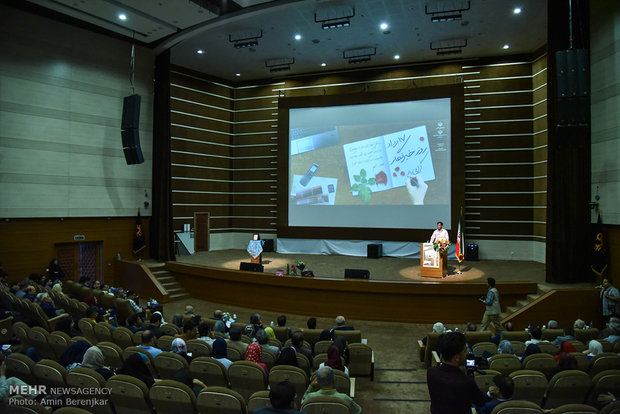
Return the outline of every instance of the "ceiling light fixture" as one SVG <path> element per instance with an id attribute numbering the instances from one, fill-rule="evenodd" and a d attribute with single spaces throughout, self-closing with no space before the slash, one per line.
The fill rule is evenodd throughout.
<path id="1" fill-rule="evenodd" d="M 431 21 L 432 23 L 453 21 L 462 19 L 462 12 L 470 9 L 470 0 L 466 0 L 452 1 L 445 0 L 443 1 L 435 1 L 431 3 L 427 3 L 425 6 L 425 14 L 431 16 Z"/>
<path id="2" fill-rule="evenodd" d="M 236 73 L 235 76 L 239 77 L 242 75 L 240 73 Z"/>
<path id="3" fill-rule="evenodd" d="M 513 13 L 516 14 L 520 14 L 522 10 L 520 7 L 516 7 L 513 9 Z"/>
<path id="4" fill-rule="evenodd" d="M 388 28 L 388 24 L 386 23 L 381 23 L 380 27 L 382 31 L 383 30 L 386 30 Z"/>
<path id="5" fill-rule="evenodd" d="M 504 46 L 503 44 L 503 49 L 508 49 L 511 47 L 507 44 L 505 44 Z"/>
<path id="6" fill-rule="evenodd" d="M 295 59 L 293 57 L 289 58 L 274 58 L 265 60 L 265 67 L 269 68 L 270 72 L 276 72 L 289 70 L 291 69 L 291 65 L 295 63 Z"/>
<path id="7" fill-rule="evenodd" d="M 355 9 L 348 6 L 342 6 L 344 7 L 339 7 L 318 9 L 314 15 L 315 23 L 321 23 L 324 30 L 338 28 L 346 27 L 350 26 L 350 19 L 355 16 Z"/>
<path id="8" fill-rule="evenodd" d="M 205 52 L 201 49 L 199 49 L 195 52 L 198 54 L 202 54 Z"/>
<path id="9" fill-rule="evenodd" d="M 351 49 L 343 51 L 343 58 L 348 60 L 349 64 L 354 64 L 367 62 L 371 60 L 371 56 L 376 55 L 376 50 L 375 46 L 370 48 L 363 48 Z"/>
<path id="10" fill-rule="evenodd" d="M 118 15 L 118 19 L 123 21 L 127 20 L 127 16 L 124 14 L 122 13 Z"/>
<path id="11" fill-rule="evenodd" d="M 263 37 L 263 33 L 262 29 L 259 30 L 229 34 L 229 42 L 234 43 L 234 48 L 242 48 L 253 47 L 258 45 L 258 39 Z"/>
<path id="12" fill-rule="evenodd" d="M 394 54 L 394 59 L 397 60 L 401 59 L 400 58 L 400 55 L 396 54 L 395 56 Z"/>
<path id="13" fill-rule="evenodd" d="M 436 51 L 437 56 L 442 56 L 454 54 L 458 54 L 462 53 L 462 48 L 467 47 L 467 39 L 456 39 L 452 40 L 447 40 L 432 42 L 430 44 L 430 49 Z"/>
<path id="14" fill-rule="evenodd" d="M 326 65 L 326 63 L 324 62 L 320 64 L 322 65 L 320 66 L 325 67 Z"/>
<path id="15" fill-rule="evenodd" d="M 297 34 L 293 37 L 297 40 L 301 40 L 302 36 L 299 34 Z"/>

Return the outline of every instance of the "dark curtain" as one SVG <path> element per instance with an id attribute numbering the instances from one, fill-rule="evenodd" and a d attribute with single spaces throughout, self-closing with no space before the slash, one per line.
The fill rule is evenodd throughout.
<path id="1" fill-rule="evenodd" d="M 170 131 L 170 51 L 166 50 L 156 57 L 155 66 L 153 134 L 153 164 L 152 173 L 153 215 L 151 219 L 150 245 L 151 257 L 161 261 L 175 260 L 172 215 L 171 186 Z"/>
<path id="2" fill-rule="evenodd" d="M 548 0 L 548 94 L 548 154 L 546 280 L 551 283 L 577 283 L 591 280 L 591 271 L 589 267 L 591 246 L 590 231 L 590 173 L 591 167 L 590 110 L 589 87 L 587 95 L 584 99 L 568 100 L 558 95 L 557 69 L 558 63 L 555 58 L 555 52 L 570 49 L 589 49 L 589 1 L 572 0 L 573 44 L 569 43 L 569 9 L 567 0 Z M 586 115 L 582 121 L 569 123 L 561 122 L 567 109 Z"/>

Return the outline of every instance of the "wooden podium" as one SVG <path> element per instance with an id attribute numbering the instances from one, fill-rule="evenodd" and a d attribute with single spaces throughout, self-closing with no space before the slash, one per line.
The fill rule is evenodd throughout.
<path id="1" fill-rule="evenodd" d="M 448 274 L 448 270 L 447 266 L 448 262 L 447 255 L 441 255 L 436 251 L 435 251 L 432 243 L 422 243 L 421 246 L 420 269 L 420 276 L 425 277 L 443 278 Z"/>

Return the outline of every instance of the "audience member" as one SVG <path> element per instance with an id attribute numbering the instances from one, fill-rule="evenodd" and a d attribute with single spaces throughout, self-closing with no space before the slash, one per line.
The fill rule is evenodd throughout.
<path id="1" fill-rule="evenodd" d="M 277 339 L 274 331 L 272 327 L 271 326 L 267 326 L 266 328 L 265 326 L 265 331 L 267 334 L 269 339 Z"/>
<path id="2" fill-rule="evenodd" d="M 499 343 L 498 350 L 498 354 L 513 354 L 514 356 L 514 352 L 513 347 L 511 341 L 507 340 L 503 340 Z"/>
<path id="3" fill-rule="evenodd" d="M 595 340 L 590 340 L 588 344 L 588 349 L 583 351 L 584 354 L 590 359 L 591 359 L 595 356 L 603 352 L 602 344 L 599 341 Z"/>
<path id="4" fill-rule="evenodd" d="M 333 342 L 333 346 L 334 345 L 338 348 L 340 356 L 344 359 L 345 363 L 345 365 L 349 366 L 349 350 L 347 345 L 346 338 L 342 336 L 336 336 Z"/>
<path id="5" fill-rule="evenodd" d="M 313 317 L 312 317 L 307 320 L 307 325 L 308 329 L 316 329 L 317 321 L 317 319 Z"/>
<path id="6" fill-rule="evenodd" d="M 602 339 L 612 343 L 619 340 L 620 338 L 620 318 L 615 317 L 611 317 L 609 320 L 608 327 L 609 331 L 609 336 L 608 336 Z"/>
<path id="7" fill-rule="evenodd" d="M 331 345 L 328 349 L 327 355 L 329 359 L 324 363 L 320 364 L 319 368 L 326 365 L 334 369 L 335 370 L 339 370 L 343 372 L 348 375 L 348 368 L 344 365 L 338 349 L 335 345 Z"/>
<path id="8" fill-rule="evenodd" d="M 259 330 L 264 330 L 262 323 L 260 314 L 259 313 L 255 313 L 251 315 L 250 319 L 250 323 L 246 326 L 245 333 L 248 337 L 254 338 L 256 334 Z"/>
<path id="9" fill-rule="evenodd" d="M 542 342 L 547 342 L 549 341 L 544 341 L 540 338 L 542 338 L 542 330 L 539 326 L 535 326 L 535 327 L 530 328 L 529 332 L 531 339 L 525 342 L 526 347 L 530 344 L 536 344 Z"/>
<path id="10" fill-rule="evenodd" d="M 260 330 L 256 331 L 255 336 L 257 342 L 260 346 L 262 349 L 266 349 L 272 352 L 275 356 L 277 358 L 280 352 L 280 350 L 277 346 L 271 345 L 267 342 L 269 342 L 269 337 L 265 330 L 263 329 L 258 329 Z"/>
<path id="11" fill-rule="evenodd" d="M 574 356 L 564 352 L 563 352 L 558 355 L 556 355 L 557 359 L 557 367 L 548 374 L 547 379 L 550 381 L 557 373 L 568 370 L 577 370 L 578 368 L 577 360 Z"/>
<path id="12" fill-rule="evenodd" d="M 566 341 L 561 344 L 560 350 L 560 354 L 554 355 L 554 359 L 558 362 L 562 355 L 563 354 L 569 354 L 577 351 L 573 343 L 569 341 Z"/>
<path id="13" fill-rule="evenodd" d="M 88 348 L 84 354 L 81 366 L 85 368 L 90 368 L 102 375 L 106 381 L 112 376 L 114 375 L 114 372 L 109 368 L 105 366 L 104 356 L 100 348 L 96 346 L 92 346 Z"/>
<path id="14" fill-rule="evenodd" d="M 315 396 L 330 396 L 338 398 L 345 402 L 349 407 L 351 414 L 358 414 L 362 413 L 362 409 L 352 398 L 345 394 L 339 392 L 335 389 L 334 382 L 334 372 L 332 368 L 328 366 L 324 366 L 317 370 L 316 378 L 308 387 L 302 399 L 302 405 L 311 398 Z"/>
<path id="15" fill-rule="evenodd" d="M 467 322 L 466 327 L 466 331 L 470 332 L 474 332 L 478 330 L 476 329 L 478 328 L 476 324 L 472 322 Z"/>
<path id="16" fill-rule="evenodd" d="M 302 414 L 301 412 L 294 409 L 294 405 L 296 393 L 295 386 L 290 382 L 286 380 L 270 387 L 269 398 L 271 403 L 271 407 L 265 407 L 254 411 L 253 414 Z"/>
<path id="17" fill-rule="evenodd" d="M 514 392 L 514 382 L 508 375 L 495 375 L 493 378 L 494 385 L 489 387 L 488 395 L 493 399 L 482 406 L 476 406 L 476 414 L 491 414 L 496 406 L 504 402 L 511 400 Z"/>
<path id="18" fill-rule="evenodd" d="M 177 337 L 172 341 L 171 348 L 171 352 L 172 352 L 181 356 L 185 358 L 186 359 L 188 364 L 192 362 L 192 357 L 187 353 L 187 349 L 186 342 L 181 337 Z"/>
<path id="19" fill-rule="evenodd" d="M 4 355 L 0 352 L 0 401 L 6 401 L 11 395 L 10 390 L 14 387 L 28 386 L 28 384 L 16 377 L 6 377 L 6 371 L 7 369 Z M 29 393 L 26 395 L 30 398 L 34 398 L 38 397 L 38 393 Z"/>
<path id="20" fill-rule="evenodd" d="M 485 395 L 481 392 L 473 378 L 465 374 L 460 367 L 465 365 L 467 353 L 465 336 L 459 332 L 443 333 L 438 340 L 438 347 L 442 363 L 427 370 L 427 382 L 431 403 L 431 414 L 470 414 L 472 404 L 483 406 L 487 401 Z"/>
<path id="21" fill-rule="evenodd" d="M 193 339 L 195 339 L 198 335 L 197 326 L 194 320 L 190 319 L 184 322 L 183 327 L 183 333 L 181 334 L 175 334 L 174 337 L 176 338 L 180 338 L 186 341 Z"/>
<path id="22" fill-rule="evenodd" d="M 60 265 L 59 264 L 58 259 L 54 258 L 55 259 L 52 259 L 49 265 L 46 270 L 48 274 L 50 279 L 57 280 L 62 280 L 65 276 L 63 271 Z"/>
<path id="23" fill-rule="evenodd" d="M 295 331 L 291 336 L 291 341 L 293 349 L 298 353 L 303 354 L 307 359 L 311 364 L 313 360 L 313 354 L 312 350 L 304 346 L 304 337 L 302 331 Z"/>
<path id="24" fill-rule="evenodd" d="M 546 328 L 547 329 L 559 329 L 559 325 L 557 321 L 555 320 L 549 320 L 547 325 Z"/>
<path id="25" fill-rule="evenodd" d="M 223 315 L 223 311 L 219 310 L 214 311 L 214 316 L 212 319 L 216 320 L 213 329 L 214 332 L 226 333 L 226 326 L 223 320 L 222 319 Z"/>
<path id="26" fill-rule="evenodd" d="M 609 322 L 610 318 L 618 316 L 618 306 L 620 303 L 620 293 L 618 289 L 611 284 L 611 280 L 608 278 L 603 278 L 600 293 L 601 311 L 604 322 Z"/>
<path id="27" fill-rule="evenodd" d="M 350 326 L 346 325 L 346 321 L 344 316 L 340 315 L 336 317 L 335 321 L 336 325 L 332 328 L 332 332 L 338 330 L 355 330 L 354 326 Z"/>
<path id="28" fill-rule="evenodd" d="M 209 324 L 203 321 L 203 322 L 199 323 L 198 328 L 197 326 L 198 332 L 198 339 L 205 342 L 211 346 L 212 345 L 215 338 L 212 332 L 211 331 Z"/>
<path id="29" fill-rule="evenodd" d="M 323 330 L 322 330 L 319 336 L 318 341 L 327 341 L 325 340 L 333 341 L 334 335 L 334 331 L 333 331 L 325 329 Z"/>
<path id="30" fill-rule="evenodd" d="M 57 310 L 54 305 L 53 301 L 48 292 L 42 292 L 37 294 L 35 302 L 39 304 L 41 308 L 49 319 L 57 317 Z"/>
<path id="31" fill-rule="evenodd" d="M 70 346 L 59 358 L 59 362 L 68 372 L 75 368 L 79 367 L 82 364 L 84 356 L 86 352 L 91 346 L 87 341 L 83 340 L 79 340 Z"/>
<path id="32" fill-rule="evenodd" d="M 541 351 L 537 344 L 532 343 L 528 345 L 527 345 L 525 350 L 521 358 L 522 363 L 528 356 L 535 354 L 540 353 L 541 353 Z"/>
<path id="33" fill-rule="evenodd" d="M 142 328 L 143 322 L 139 315 L 137 313 L 130 315 L 127 319 L 127 325 L 126 327 L 133 333 L 135 333 L 140 331 L 144 328 Z"/>
<path id="34" fill-rule="evenodd" d="M 586 325 L 584 320 L 577 318 L 579 319 L 576 319 L 573 325 L 573 327 L 575 330 L 580 329 L 587 329 Z"/>
<path id="35" fill-rule="evenodd" d="M 572 327 L 565 327 L 563 330 L 563 335 L 556 337 L 552 342 L 554 345 L 560 347 L 563 342 L 568 341 L 572 341 L 576 340 L 575 336 L 574 335 L 574 328 Z"/>
<path id="36" fill-rule="evenodd" d="M 154 336 L 152 331 L 147 329 L 148 330 L 143 331 L 141 337 L 141 344 L 137 347 L 144 349 L 151 354 L 154 359 L 158 355 L 164 351 L 160 349 L 155 347 L 154 346 Z"/>
<path id="37" fill-rule="evenodd" d="M 150 324 L 145 328 L 148 330 L 152 332 L 153 336 L 157 337 L 155 338 L 160 338 L 164 333 L 161 329 L 162 319 L 163 319 L 160 313 L 156 312 L 151 315 L 150 320 Z"/>
<path id="38" fill-rule="evenodd" d="M 69 337 L 73 337 L 79 334 L 75 329 L 75 323 L 72 317 L 68 316 L 65 316 L 56 321 L 55 330 L 60 331 L 66 333 Z"/>
<path id="39" fill-rule="evenodd" d="M 121 368 L 118 372 L 119 374 L 131 376 L 141 381 L 149 388 L 153 385 L 155 381 L 147 365 L 148 358 L 147 355 L 140 353 L 133 353 L 126 359 L 125 359 Z"/>
<path id="40" fill-rule="evenodd" d="M 275 363 L 276 366 L 281 365 L 286 365 L 298 367 L 299 366 L 297 361 L 296 350 L 292 347 L 284 347 L 281 352 Z"/>
<path id="41" fill-rule="evenodd" d="M 183 368 L 175 373 L 174 380 L 186 385 L 194 392 L 195 396 L 198 396 L 201 391 L 208 387 L 204 383 L 196 378 L 192 378 L 192 375 L 187 368 Z"/>
<path id="42" fill-rule="evenodd" d="M 225 340 L 221 338 L 216 338 L 213 343 L 212 352 L 212 358 L 218 361 L 224 365 L 227 370 L 232 365 L 232 361 L 227 358 L 227 345 Z"/>
<path id="43" fill-rule="evenodd" d="M 187 305 L 185 308 L 184 312 L 184 316 L 187 316 L 192 317 L 196 316 L 194 313 L 194 309 L 192 305 Z"/>
<path id="44" fill-rule="evenodd" d="M 446 332 L 446 329 L 443 323 L 441 322 L 437 322 L 433 325 L 432 330 L 433 333 L 441 334 Z M 424 345 L 428 344 L 427 343 L 428 337 L 426 336 L 421 340 Z"/>
<path id="45" fill-rule="evenodd" d="M 230 347 L 237 349 L 240 353 L 243 358 L 249 345 L 241 340 L 242 331 L 241 327 L 237 326 L 233 326 L 230 330 L 229 335 L 229 339 L 226 339 L 226 341 Z"/>
<path id="46" fill-rule="evenodd" d="M 287 316 L 285 315 L 279 315 L 277 319 L 277 326 L 280 327 L 285 327 L 286 325 L 287 320 Z"/>
<path id="47" fill-rule="evenodd" d="M 266 376 L 268 375 L 268 369 L 266 365 L 262 361 L 262 349 L 257 343 L 253 343 L 248 346 L 248 348 L 246 352 L 245 359 L 247 361 L 253 362 L 257 364 L 262 367 L 264 371 Z"/>

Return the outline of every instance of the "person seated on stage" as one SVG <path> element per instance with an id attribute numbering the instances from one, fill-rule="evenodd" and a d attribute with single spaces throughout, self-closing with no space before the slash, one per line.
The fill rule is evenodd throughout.
<path id="1" fill-rule="evenodd" d="M 293 347 L 296 352 L 302 354 L 307 358 L 311 364 L 313 360 L 313 354 L 312 350 L 304 346 L 304 337 L 302 331 L 295 331 L 291 336 L 292 349 Z"/>
<path id="2" fill-rule="evenodd" d="M 443 222 L 439 221 L 437 223 L 437 228 L 433 233 L 430 240 L 430 243 L 434 243 L 440 239 L 445 239 L 448 243 L 449 241 L 449 235 L 447 230 L 443 229 Z"/>
<path id="3" fill-rule="evenodd" d="M 276 358 L 279 356 L 280 350 L 277 346 L 270 345 L 268 342 L 269 342 L 269 337 L 267 333 L 264 329 L 260 329 L 256 332 L 255 337 L 258 343 L 262 349 L 267 349 L 272 352 L 275 356 Z"/>
<path id="4" fill-rule="evenodd" d="M 308 319 L 307 324 L 308 329 L 316 329 L 317 321 L 317 319 L 313 317 L 312 317 Z"/>
<path id="5" fill-rule="evenodd" d="M 575 341 L 576 339 L 574 335 L 574 329 L 571 327 L 565 327 L 563 330 L 563 335 L 558 336 L 552 341 L 551 342 L 558 347 L 560 347 L 564 341 Z"/>
<path id="6" fill-rule="evenodd" d="M 338 315 L 335 320 L 336 326 L 333 327 L 331 331 L 340 330 L 355 330 L 354 326 L 347 326 L 346 323 L 345 317 L 341 315 Z"/>
<path id="7" fill-rule="evenodd" d="M 144 349 L 151 354 L 154 359 L 158 355 L 164 351 L 153 346 L 154 342 L 154 337 L 153 332 L 149 330 L 142 331 L 141 341 L 141 345 L 138 345 L 138 347 Z"/>
<path id="8" fill-rule="evenodd" d="M 524 343 L 526 347 L 531 344 L 536 344 L 542 342 L 548 342 L 550 341 L 543 340 L 541 339 L 542 335 L 542 330 L 539 326 L 535 326 L 535 327 L 530 328 L 529 333 L 531 337 L 532 338 Z"/>
<path id="9" fill-rule="evenodd" d="M 210 328 L 209 324 L 203 321 L 198 324 L 197 330 L 198 328 L 198 336 L 196 339 L 203 341 L 212 346 L 213 343 L 215 339 L 215 337 Z"/>
<path id="10" fill-rule="evenodd" d="M 243 358 L 247 350 L 249 344 L 246 343 L 242 341 L 241 342 L 242 328 L 237 326 L 233 326 L 230 330 L 229 335 L 230 338 L 226 340 L 228 346 L 237 349 L 240 353 Z"/>
<path id="11" fill-rule="evenodd" d="M 161 314 L 159 312 L 155 312 L 151 315 L 150 320 L 150 324 L 145 328 L 151 331 L 156 338 L 158 338 L 164 335 L 164 332 L 161 330 L 162 318 Z"/>

